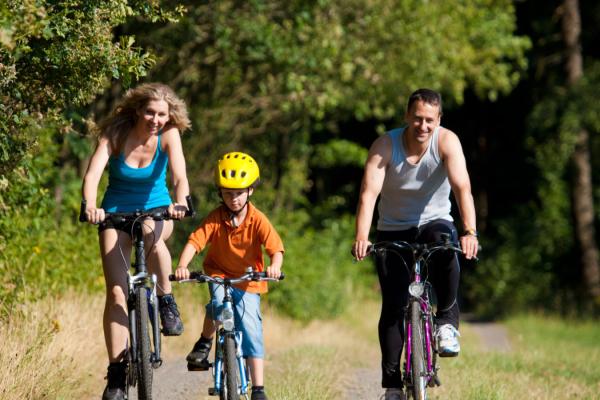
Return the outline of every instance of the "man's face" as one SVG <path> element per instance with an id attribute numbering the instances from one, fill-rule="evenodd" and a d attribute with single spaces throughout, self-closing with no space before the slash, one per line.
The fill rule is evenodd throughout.
<path id="1" fill-rule="evenodd" d="M 411 138 L 415 139 L 418 143 L 423 143 L 427 142 L 433 133 L 434 129 L 440 125 L 441 117 L 439 110 L 439 106 L 429 104 L 422 101 L 417 101 L 411 105 L 411 109 L 405 114 L 405 120 L 408 125 L 408 129 L 411 134 Z"/>

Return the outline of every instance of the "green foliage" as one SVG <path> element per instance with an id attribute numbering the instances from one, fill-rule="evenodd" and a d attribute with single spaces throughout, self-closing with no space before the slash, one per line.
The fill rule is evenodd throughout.
<path id="1" fill-rule="evenodd" d="M 34 156 L 29 154 L 23 159 L 19 168 L 9 173 L 4 179 L 14 183 L 11 189 L 0 192 L 0 204 L 3 208 L 0 220 L 0 298 L 5 306 L 9 306 L 72 287 L 86 288 L 99 287 L 101 274 L 95 230 L 76 222 L 80 198 L 80 184 L 76 176 L 61 175 L 61 170 L 54 167 L 53 162 L 59 147 L 53 140 L 55 127 L 48 127 L 34 131 L 40 147 L 44 148 L 45 152 Z M 55 198 L 59 191 L 62 200 L 58 203 Z"/>
<path id="2" fill-rule="evenodd" d="M 296 213 L 290 218 L 286 218 L 275 224 L 283 238 L 285 247 L 284 264 L 285 280 L 278 284 L 270 286 L 269 301 L 275 305 L 277 309 L 297 319 L 305 321 L 328 318 L 340 315 L 352 301 L 366 294 L 365 288 L 372 286 L 376 280 L 369 263 L 355 264 L 350 253 L 353 229 L 353 220 L 349 217 L 325 223 L 325 228 L 321 230 L 304 227 L 305 223 L 300 213 Z"/>
<path id="3" fill-rule="evenodd" d="M 313 150 L 341 168 L 351 162 L 339 152 L 352 149 L 344 132 L 339 132 L 339 125 L 345 121 L 375 119 L 382 121 L 402 115 L 407 95 L 419 86 L 436 88 L 446 94 L 449 103 L 460 103 L 466 87 L 473 87 L 481 96 L 491 98 L 512 89 L 525 65 L 524 51 L 530 46 L 528 38 L 514 36 L 515 18 L 512 2 L 507 0 L 493 2 L 482 0 L 458 1 L 323 0 L 318 2 L 260 0 L 240 3 L 232 0 L 220 0 L 201 3 L 189 2 L 189 11 L 180 23 L 149 32 L 145 26 L 133 25 L 130 32 L 144 31 L 147 35 L 139 42 L 161 55 L 150 75 L 152 79 L 175 83 L 178 91 L 189 100 L 196 134 L 185 139 L 186 154 L 201 155 L 189 167 L 192 185 L 200 198 L 207 193 L 202 187 L 209 183 L 212 165 L 220 153 L 233 149 L 242 149 L 253 154 L 262 165 L 266 162 L 264 186 L 273 188 L 276 194 L 272 196 L 274 207 L 301 208 L 306 206 L 305 194 L 312 189 L 309 183 Z M 362 155 L 355 146 L 349 155 L 356 164 Z M 313 144 L 335 140 L 329 147 L 312 149 Z M 318 131 L 331 137 L 316 139 Z"/>
<path id="4" fill-rule="evenodd" d="M 320 168 L 329 168 L 337 166 L 355 166 L 362 167 L 366 161 L 368 151 L 363 147 L 351 141 L 340 139 L 334 139 L 324 144 L 318 144 L 314 146 L 314 154 L 311 160 L 311 164 L 318 166 Z"/>
<path id="5" fill-rule="evenodd" d="M 79 162 L 88 155 L 87 141 L 72 129 L 72 115 L 67 115 L 64 110 L 86 105 L 105 89 L 111 79 L 118 79 L 126 86 L 146 74 L 154 60 L 149 54 L 134 46 L 134 39 L 126 36 L 115 37 L 113 29 L 133 18 L 144 18 L 154 21 L 172 21 L 183 11 L 179 6 L 172 11 L 163 9 L 154 2 L 116 0 L 108 1 L 81 1 L 11 0 L 0 5 L 0 188 L 0 298 L 6 299 L 10 304 L 73 286 L 93 286 L 97 284 L 98 269 L 92 266 L 98 264 L 95 233 L 75 223 L 80 196 Z"/>
<path id="6" fill-rule="evenodd" d="M 576 249 L 572 208 L 571 173 L 571 162 L 578 132 L 583 128 L 593 133 L 600 132 L 600 108 L 594 99 L 600 82 L 600 73 L 597 65 L 592 65 L 585 79 L 570 89 L 556 88 L 533 108 L 529 121 L 529 133 L 527 145 L 534 156 L 535 165 L 540 174 L 535 201 L 519 206 L 511 218 L 498 222 L 498 245 L 484 252 L 482 262 L 468 279 L 469 295 L 477 305 L 477 311 L 485 315 L 492 316 L 502 309 L 504 313 L 529 307 L 557 310 L 568 313 L 585 304 L 584 287 L 579 270 L 579 253 Z M 597 135 L 592 134 L 591 159 L 595 160 L 599 151 Z M 600 204 L 600 195 L 595 192 L 595 204 Z M 494 254 L 488 261 L 485 254 Z M 596 186 L 600 178 L 594 176 Z"/>

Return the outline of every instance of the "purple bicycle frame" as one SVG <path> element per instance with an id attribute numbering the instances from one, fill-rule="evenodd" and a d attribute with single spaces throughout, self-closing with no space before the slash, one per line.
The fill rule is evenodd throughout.
<path id="1" fill-rule="evenodd" d="M 428 383 L 433 375 L 432 339 L 432 327 L 428 317 L 425 321 L 425 340 L 427 364 L 427 372 L 426 383 Z M 406 317 L 408 313 L 405 313 L 405 330 L 406 334 L 405 349 L 406 364 L 405 375 L 406 377 L 411 376 L 411 356 L 412 340 L 411 323 L 410 318 Z M 428 293 L 425 289 L 422 296 L 418 299 L 423 313 L 427 314 L 431 312 Z M 421 282 L 420 269 L 420 261 L 416 260 L 414 267 L 414 278 L 413 282 L 419 283 Z"/>

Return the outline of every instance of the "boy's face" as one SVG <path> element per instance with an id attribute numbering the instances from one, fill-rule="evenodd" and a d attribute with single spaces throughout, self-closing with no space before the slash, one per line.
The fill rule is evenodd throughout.
<path id="1" fill-rule="evenodd" d="M 239 211 L 244 207 L 248 200 L 249 196 L 251 196 L 253 192 L 253 188 L 243 189 L 229 189 L 221 188 L 221 195 L 226 205 L 231 211 L 235 212 Z"/>

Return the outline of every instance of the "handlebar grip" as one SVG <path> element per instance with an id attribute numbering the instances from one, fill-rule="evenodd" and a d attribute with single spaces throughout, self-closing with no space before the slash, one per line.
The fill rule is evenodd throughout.
<path id="1" fill-rule="evenodd" d="M 264 272 L 254 272 L 253 275 L 254 277 L 259 278 L 266 278 L 268 277 L 266 271 L 262 271 Z M 285 277 L 285 273 L 281 271 L 280 276 L 278 279 L 280 281 L 284 279 Z"/>
<path id="2" fill-rule="evenodd" d="M 87 222 L 87 216 L 85 212 L 87 204 L 87 203 L 85 199 L 84 198 L 81 202 L 79 218 L 80 223 L 81 222 Z"/>
<path id="3" fill-rule="evenodd" d="M 186 196 L 186 201 L 188 210 L 186 211 L 185 216 L 194 217 L 196 213 L 194 208 L 192 200 L 191 195 L 187 195 L 189 196 Z"/>
<path id="4" fill-rule="evenodd" d="M 201 272 L 195 271 L 190 271 L 190 274 L 189 279 L 192 280 L 197 280 L 200 282 L 205 282 L 207 281 L 203 278 L 203 274 Z M 177 281 L 176 277 L 174 274 L 170 274 L 169 277 L 169 281 Z"/>

